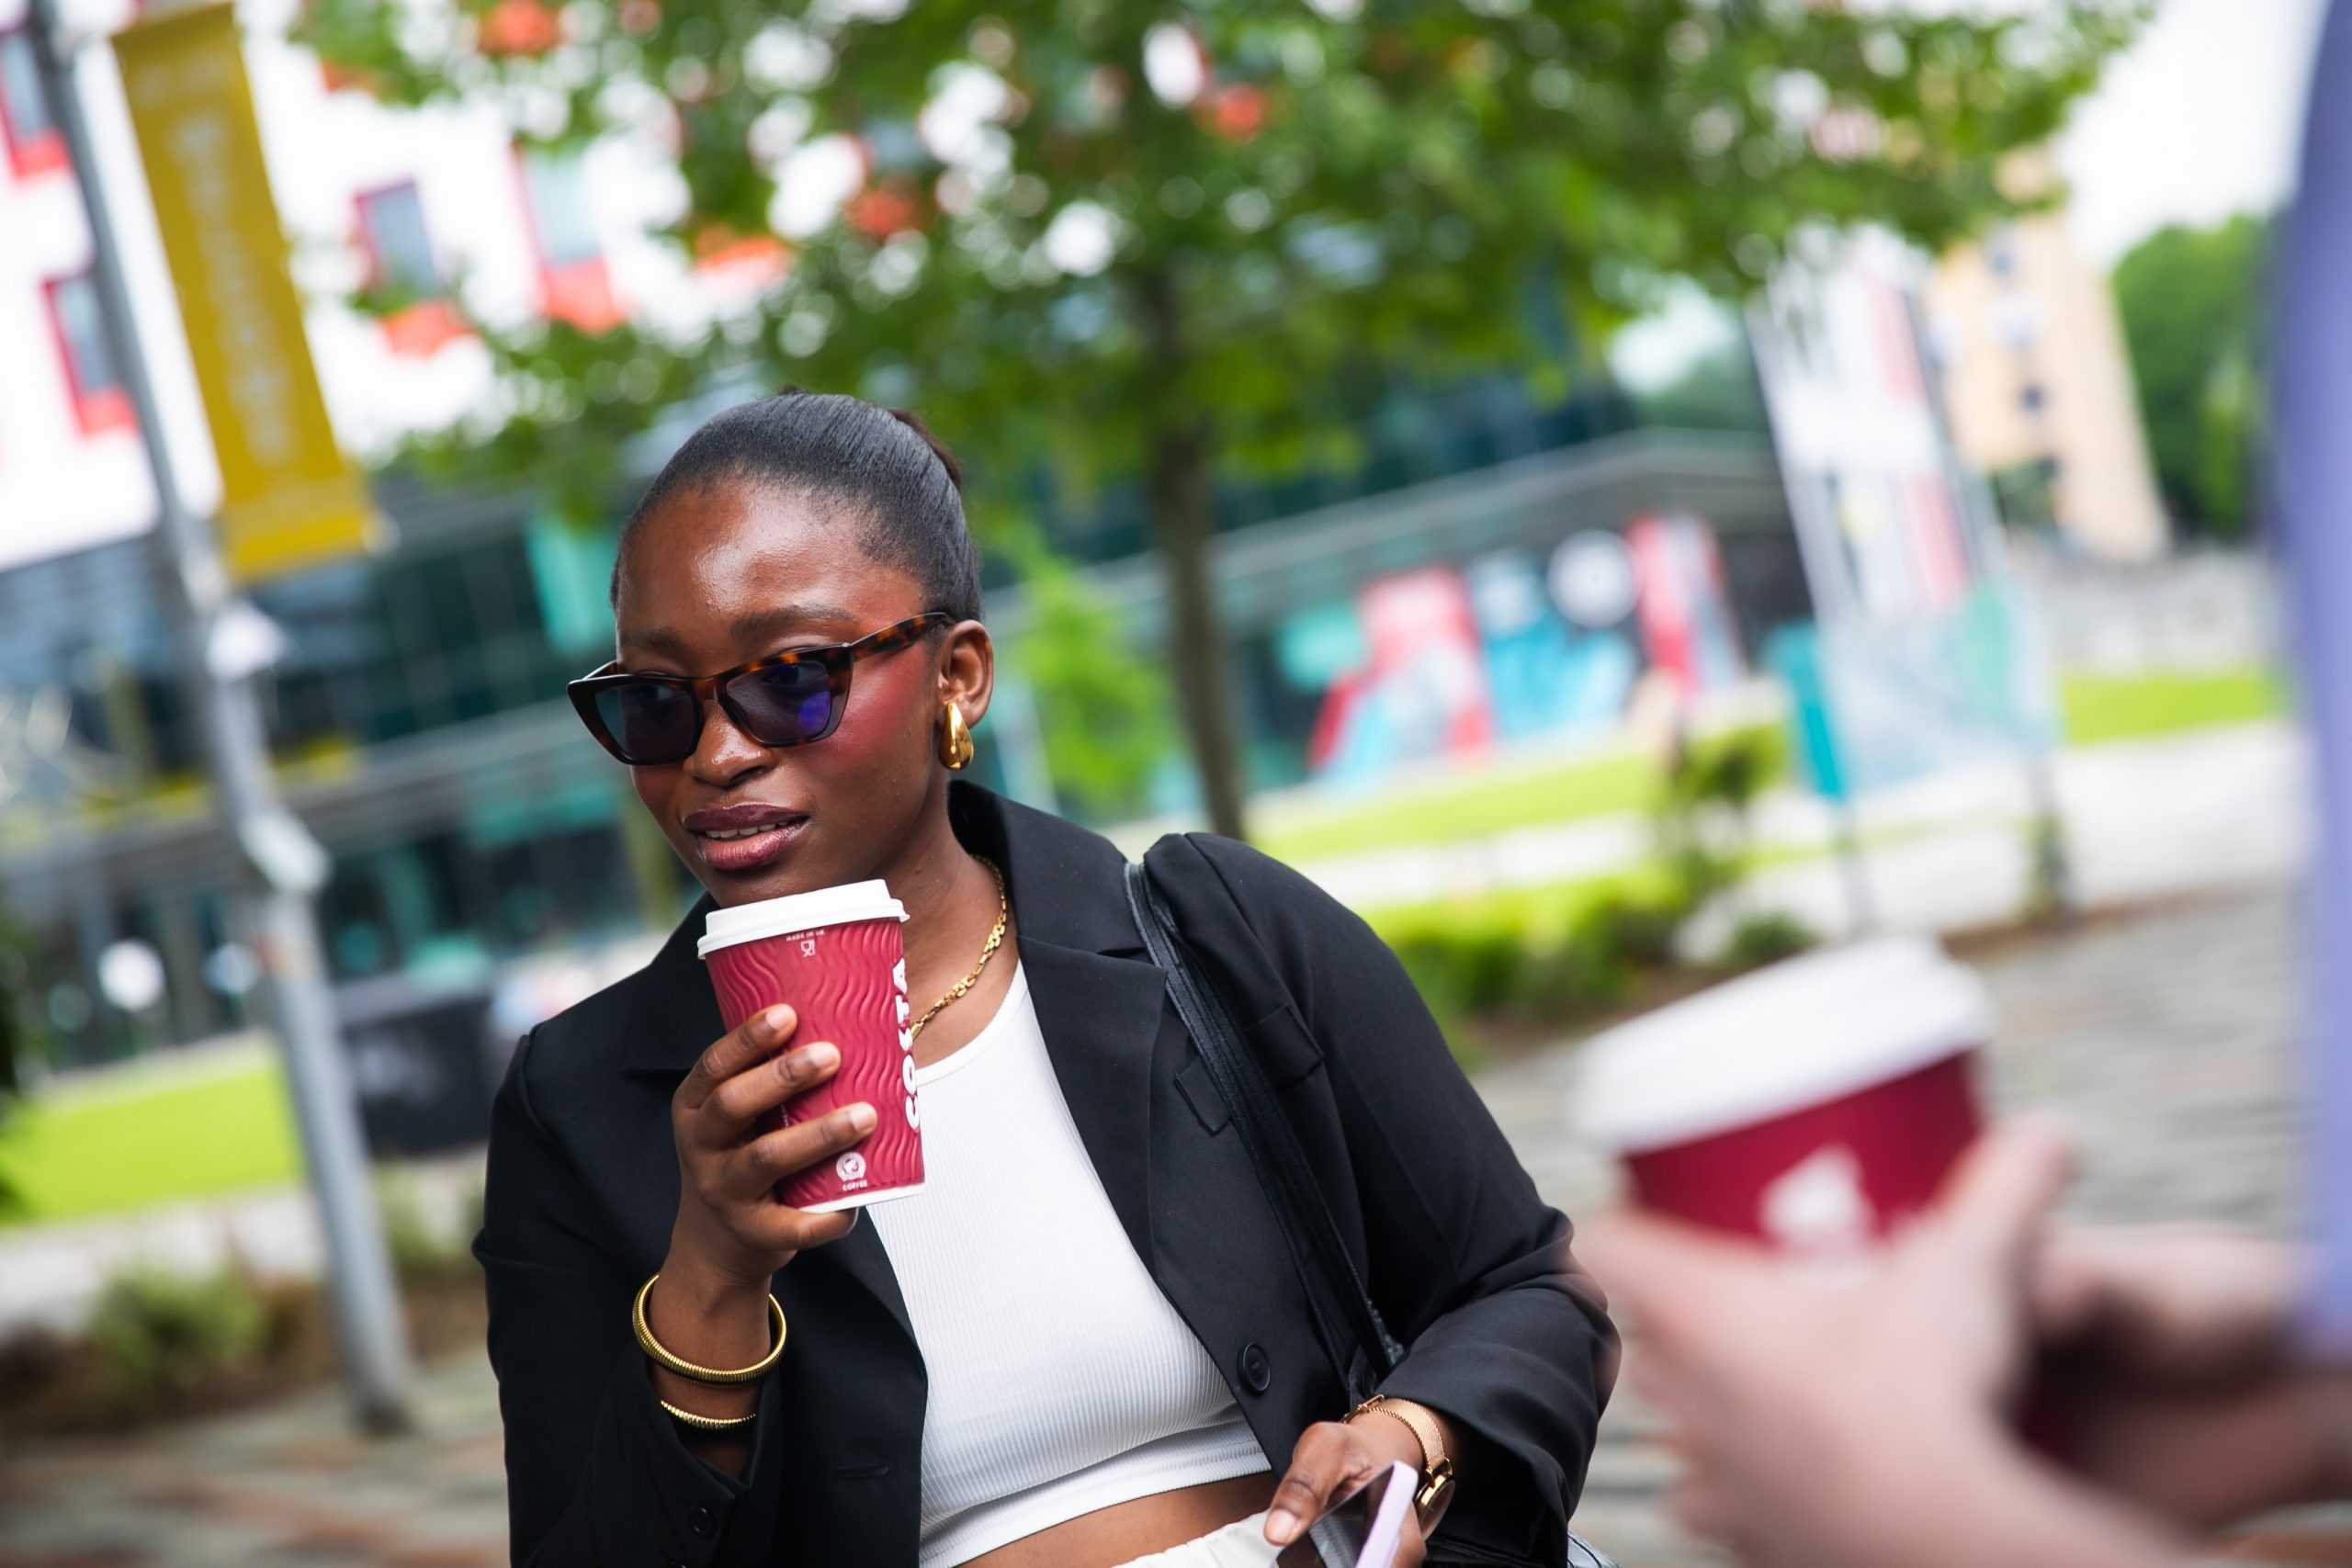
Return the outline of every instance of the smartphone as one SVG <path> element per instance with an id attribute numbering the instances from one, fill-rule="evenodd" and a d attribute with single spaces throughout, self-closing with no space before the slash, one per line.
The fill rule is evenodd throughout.
<path id="1" fill-rule="evenodd" d="M 1419 1473 L 1401 1461 L 1391 1464 L 1330 1506 L 1275 1558 L 1276 1568 L 1390 1568 L 1419 1487 Z"/>

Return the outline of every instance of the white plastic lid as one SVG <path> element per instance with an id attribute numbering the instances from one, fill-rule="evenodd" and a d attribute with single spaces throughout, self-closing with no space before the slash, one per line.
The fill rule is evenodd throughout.
<path id="1" fill-rule="evenodd" d="M 697 944 L 698 956 L 706 957 L 718 948 L 773 936 L 874 919 L 905 919 L 905 910 L 881 879 L 871 879 L 714 910 L 707 917 L 705 933 Z"/>
<path id="2" fill-rule="evenodd" d="M 1931 938 L 1889 936 L 1806 954 L 1723 984 L 1603 1032 L 1587 1043 L 1569 1102 L 1569 1119 L 1577 1131 L 1621 1153 L 1636 1153 L 1726 1131 L 1884 1082 L 1987 1042 L 1995 1023 L 1991 998 L 1974 972 L 1948 957 Z"/>

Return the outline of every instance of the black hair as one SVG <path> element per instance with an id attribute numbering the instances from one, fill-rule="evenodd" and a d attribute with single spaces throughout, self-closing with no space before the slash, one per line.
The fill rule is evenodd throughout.
<path id="1" fill-rule="evenodd" d="M 876 559 L 909 573 L 922 588 L 922 610 L 943 609 L 963 619 L 979 619 L 982 614 L 979 561 L 963 509 L 960 464 L 917 414 L 841 394 L 823 394 L 790 388 L 774 396 L 737 405 L 713 415 L 679 446 L 643 493 L 622 529 L 609 594 L 616 605 L 622 568 L 631 535 L 672 494 L 733 482 L 771 487 L 839 503 Z"/>

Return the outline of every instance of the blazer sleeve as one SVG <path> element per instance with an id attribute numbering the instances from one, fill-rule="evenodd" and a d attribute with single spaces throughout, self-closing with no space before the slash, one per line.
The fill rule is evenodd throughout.
<path id="1" fill-rule="evenodd" d="M 1619 1342 L 1600 1286 L 1572 1255 L 1568 1219 L 1542 1201 L 1515 1153 L 1450 1053 L 1442 1033 L 1395 954 L 1363 920 L 1297 872 L 1230 839 L 1189 835 L 1287 984 L 1305 1025 L 1323 1054 L 1353 1171 L 1365 1235 L 1367 1288 L 1408 1352 L 1381 1390 L 1432 1407 L 1475 1433 L 1520 1472 L 1510 1478 L 1464 1474 L 1439 1539 L 1515 1561 L 1559 1562 L 1566 1557 L 1567 1521 L 1579 1495 L 1618 1360 Z"/>
<path id="2" fill-rule="evenodd" d="M 493 1106 L 482 1227 L 473 1248 L 487 1279 L 490 1358 L 498 1381 L 508 1483 L 512 1561 L 521 1568 L 721 1568 L 780 1562 L 772 1550 L 781 1443 L 766 1438 L 780 1417 L 775 1379 L 763 1390 L 753 1455 L 742 1479 L 723 1473 L 688 1451 L 662 1409 L 629 1325 L 637 1286 L 608 1243 L 584 1230 L 582 1217 L 597 1212 L 571 1160 L 534 1109 L 535 1037 L 527 1035 L 514 1055 Z"/>

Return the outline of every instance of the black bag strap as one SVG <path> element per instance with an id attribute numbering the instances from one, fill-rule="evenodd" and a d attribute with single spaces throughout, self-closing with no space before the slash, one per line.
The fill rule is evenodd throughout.
<path id="1" fill-rule="evenodd" d="M 1125 872 L 1129 907 L 1154 962 L 1165 973 L 1171 998 L 1237 1130 L 1282 1226 L 1322 1340 L 1351 1404 L 1368 1397 L 1404 1356 L 1368 1294 L 1302 1145 L 1262 1069 L 1185 940 L 1145 865 L 1130 863 Z"/>

